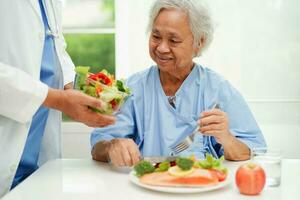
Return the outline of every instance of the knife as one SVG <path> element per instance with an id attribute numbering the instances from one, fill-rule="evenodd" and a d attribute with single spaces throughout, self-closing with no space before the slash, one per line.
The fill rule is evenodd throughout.
<path id="1" fill-rule="evenodd" d="M 179 157 L 177 156 L 150 156 L 146 157 L 148 156 L 144 157 L 143 156 L 142 160 L 148 161 L 152 163 L 160 163 L 166 161 L 170 162 L 175 161 L 177 161 L 175 160 Z"/>

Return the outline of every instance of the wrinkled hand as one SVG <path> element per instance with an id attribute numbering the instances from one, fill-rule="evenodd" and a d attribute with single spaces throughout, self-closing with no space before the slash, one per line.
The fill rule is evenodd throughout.
<path id="1" fill-rule="evenodd" d="M 132 139 L 122 138 L 119 138 L 111 140 L 110 145 L 108 152 L 108 154 L 109 158 L 113 165 L 118 166 L 132 166 L 136 164 L 140 159 L 140 153 L 138 147 L 134 142 Z"/>
<path id="2" fill-rule="evenodd" d="M 227 139 L 231 134 L 229 131 L 229 121 L 227 116 L 225 112 L 224 112 L 219 109 L 213 109 L 209 111 L 204 111 L 201 115 L 200 119 L 198 121 L 200 128 L 199 130 L 202 134 L 214 136 L 216 138 L 217 142 L 221 143 Z"/>
<path id="3" fill-rule="evenodd" d="M 115 117 L 100 114 L 93 111 L 88 107 L 101 108 L 101 101 L 95 98 L 89 96 L 78 91 L 70 89 L 68 90 L 58 90 L 49 88 L 48 94 L 43 104 L 43 105 L 47 107 L 56 109 L 61 111 L 71 118 L 76 121 L 82 122 L 88 126 L 95 127 L 102 127 L 108 125 L 115 124 Z"/>

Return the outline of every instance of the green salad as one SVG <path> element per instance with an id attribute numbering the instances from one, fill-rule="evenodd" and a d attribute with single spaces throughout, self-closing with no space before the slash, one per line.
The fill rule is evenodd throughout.
<path id="1" fill-rule="evenodd" d="M 74 85 L 75 89 L 79 90 L 88 95 L 102 100 L 103 104 L 101 109 L 91 108 L 95 111 L 104 114 L 112 114 L 120 108 L 130 94 L 130 89 L 124 85 L 124 81 L 120 80 L 116 80 L 113 75 L 109 74 L 105 69 L 95 74 L 89 72 L 90 68 L 91 67 L 79 66 L 75 68 L 76 76 Z"/>

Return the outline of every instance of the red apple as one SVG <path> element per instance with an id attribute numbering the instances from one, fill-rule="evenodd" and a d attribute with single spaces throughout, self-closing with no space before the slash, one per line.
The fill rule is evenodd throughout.
<path id="1" fill-rule="evenodd" d="M 265 184 L 266 178 L 265 172 L 264 172 L 263 168 L 258 165 L 254 163 L 248 163 L 239 167 L 236 173 L 235 180 L 236 178 L 236 184 L 239 189 L 240 193 L 248 195 L 256 195 L 260 193 L 263 189 Z"/>

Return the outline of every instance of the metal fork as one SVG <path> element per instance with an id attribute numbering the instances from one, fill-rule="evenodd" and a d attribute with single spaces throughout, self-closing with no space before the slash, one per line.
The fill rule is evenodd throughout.
<path id="1" fill-rule="evenodd" d="M 185 150 L 188 149 L 193 142 L 194 140 L 194 136 L 196 135 L 200 128 L 200 126 L 198 125 L 195 130 L 182 141 L 176 145 L 172 147 L 171 148 L 172 152 L 176 155 Z M 213 109 L 219 109 L 219 104 L 217 103 L 215 103 L 212 108 Z"/>

